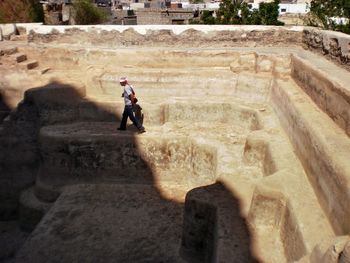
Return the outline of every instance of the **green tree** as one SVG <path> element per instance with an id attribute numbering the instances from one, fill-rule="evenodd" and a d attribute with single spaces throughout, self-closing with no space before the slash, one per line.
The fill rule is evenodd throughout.
<path id="1" fill-rule="evenodd" d="M 243 3 L 240 8 L 240 13 L 241 23 L 244 24 L 251 24 L 251 16 L 252 12 L 251 12 L 247 3 Z"/>
<path id="2" fill-rule="evenodd" d="M 191 4 L 195 4 L 204 3 L 204 0 L 191 0 L 189 1 Z"/>
<path id="3" fill-rule="evenodd" d="M 215 19 L 212 14 L 213 12 L 206 10 L 204 10 L 201 15 L 201 20 L 203 24 L 214 24 L 216 23 Z"/>
<path id="4" fill-rule="evenodd" d="M 107 14 L 97 7 L 90 1 L 92 0 L 75 0 L 73 3 L 74 15 L 74 19 L 76 24 L 84 25 L 91 24 L 99 24 L 104 22 L 107 18 Z"/>
<path id="5" fill-rule="evenodd" d="M 217 12 L 217 17 L 216 22 L 219 24 L 240 24 L 239 10 L 240 10 L 243 0 L 223 0 L 220 4 L 220 6 Z"/>
<path id="6" fill-rule="evenodd" d="M 44 15 L 43 11 L 42 6 L 38 0 L 0 0 L 0 23 L 16 23 L 20 22 L 24 23 L 31 22 L 44 22 Z"/>
<path id="7" fill-rule="evenodd" d="M 237 1 L 229 0 L 223 0 L 217 12 L 217 16 L 216 23 L 221 24 L 253 24 L 260 25 L 260 24 L 267 25 L 282 25 L 284 24 L 278 20 L 279 10 L 279 6 L 280 0 L 275 0 L 270 3 L 260 3 L 258 11 L 255 9 L 251 10 L 249 5 L 241 0 Z"/>
<path id="8" fill-rule="evenodd" d="M 321 26 L 326 29 L 342 31 L 350 34 L 350 25 L 349 21 L 350 17 L 350 0 L 312 0 L 310 8 L 311 18 L 306 22 L 310 25 L 315 26 Z M 339 17 L 343 18 L 348 19 L 347 22 L 338 24 L 334 19 L 335 17 Z"/>
<path id="9" fill-rule="evenodd" d="M 283 25 L 283 23 L 279 21 L 278 22 L 279 8 L 280 0 L 274 0 L 273 2 L 267 3 L 260 3 L 259 8 L 259 15 L 261 20 L 261 24 L 266 25 Z"/>

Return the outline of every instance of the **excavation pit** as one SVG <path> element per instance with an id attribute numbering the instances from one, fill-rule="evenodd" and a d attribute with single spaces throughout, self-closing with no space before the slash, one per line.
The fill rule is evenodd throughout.
<path id="1" fill-rule="evenodd" d="M 147 133 L 139 136 L 135 127 L 129 126 L 128 131 L 116 133 L 118 125 L 114 122 L 95 122 L 102 119 L 106 116 L 117 118 L 120 109 L 113 102 L 113 109 L 109 104 L 102 110 L 91 102 L 83 102 L 79 112 L 90 122 L 78 122 L 74 124 L 44 126 L 40 131 L 41 157 L 43 162 L 38 173 L 36 193 L 44 200 L 53 201 L 58 195 L 60 188 L 66 185 L 81 183 L 148 183 L 146 184 L 177 186 L 182 193 L 192 188 L 214 183 L 217 177 L 217 163 L 228 151 L 239 160 L 243 159 L 245 138 L 248 133 L 257 129 L 259 125 L 256 110 L 232 104 L 202 104 L 190 105 L 183 103 L 161 104 L 160 109 L 150 114 L 158 113 L 162 116 L 152 116 L 144 118 L 146 124 L 151 119 L 164 120 L 155 126 L 151 126 Z M 44 185 L 54 188 L 51 195 Z M 230 119 L 230 126 L 225 120 Z M 257 170 L 255 177 L 259 177 Z"/>
<path id="2" fill-rule="evenodd" d="M 210 42 L 212 46 L 193 47 L 188 38 L 190 31 L 178 36 L 184 45 L 175 48 L 164 43 L 144 48 L 141 40 L 143 36 L 131 31 L 125 32 L 129 38 L 138 38 L 136 46 L 115 48 L 108 40 L 96 42 L 96 36 L 83 30 L 76 33 L 88 42 L 87 46 L 77 45 L 67 33 L 59 39 L 55 36 L 32 33 L 32 44 L 17 46 L 21 53 L 31 54 L 43 68 L 51 67 L 45 74 L 21 71 L 29 86 L 40 88 L 27 90 L 15 113 L 4 119 L 2 129 L 4 150 L 2 168 L 7 174 L 16 170 L 15 177 L 31 174 L 33 186 L 29 188 L 30 183 L 17 187 L 24 190 L 20 197 L 21 224 L 35 229 L 17 256 L 17 262 L 46 262 L 50 253 L 52 262 L 59 258 L 65 261 L 90 258 L 92 263 L 99 260 L 106 262 L 307 262 L 327 256 L 327 250 L 341 236 L 349 235 L 349 168 L 347 161 L 350 150 L 349 132 L 349 73 L 326 59 L 288 43 L 283 47 L 231 47 L 233 41 L 220 36 L 223 42 Z M 130 122 L 127 131 L 117 131 L 123 106 L 118 78 L 126 75 L 134 87 L 144 114 L 145 133 L 140 135 Z M 3 82 L 13 89 L 19 89 L 19 84 L 6 77 Z M 295 36 L 291 43 L 297 42 L 300 32 L 292 31 L 287 33 Z M 16 152 L 25 152 L 25 159 L 17 157 Z M 154 37 L 146 34 L 145 43 Z"/>

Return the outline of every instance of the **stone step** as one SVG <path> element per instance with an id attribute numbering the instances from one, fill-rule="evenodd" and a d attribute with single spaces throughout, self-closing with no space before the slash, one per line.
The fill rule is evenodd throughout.
<path id="1" fill-rule="evenodd" d="M 3 47 L 5 48 L 0 48 L 0 56 L 7 55 L 11 55 L 17 53 L 18 51 L 17 47 Z"/>
<path id="2" fill-rule="evenodd" d="M 55 201 L 60 195 L 62 191 L 62 185 L 64 185 L 65 184 L 53 185 L 51 181 L 49 180 L 44 180 L 47 178 L 43 178 L 43 181 L 40 176 L 38 176 L 35 181 L 34 192 L 35 196 L 40 200 L 44 202 L 51 203 Z"/>
<path id="3" fill-rule="evenodd" d="M 210 121 L 220 123 L 225 123 L 229 118 L 231 123 L 241 123 L 249 129 L 253 130 L 257 128 L 257 112 L 248 107 L 241 106 L 233 102 L 212 103 L 214 102 L 203 103 L 199 100 L 190 102 L 174 102 L 163 100 L 165 101 L 157 103 L 156 98 L 153 103 L 141 101 L 139 105 L 142 107 L 143 120 L 146 125 L 161 125 L 167 122 L 185 121 L 189 122 L 200 121 Z M 85 121 L 114 121 L 118 122 L 121 118 L 124 108 L 124 102 L 96 102 L 88 100 L 84 100 L 79 106 L 79 110 L 80 120 Z M 145 101 L 149 101 L 146 97 Z"/>
<path id="4" fill-rule="evenodd" d="M 48 211 L 52 207 L 52 203 L 42 201 L 37 198 L 34 192 L 34 187 L 30 187 L 21 193 L 19 201 L 20 205 L 19 209 L 20 223 L 21 228 L 27 231 L 32 231 L 42 218 Z"/>
<path id="5" fill-rule="evenodd" d="M 52 69 L 49 67 L 46 67 L 39 69 L 40 74 L 42 74 L 42 75 L 50 71 Z"/>
<path id="6" fill-rule="evenodd" d="M 27 34 L 24 34 L 20 35 L 11 35 L 10 38 L 11 41 L 26 41 L 28 40 L 28 36 Z"/>
<path id="7" fill-rule="evenodd" d="M 16 53 L 11 55 L 10 54 L 10 59 L 17 63 L 20 63 L 27 60 L 27 56 L 25 54 L 21 53 Z"/>
<path id="8" fill-rule="evenodd" d="M 184 70 L 178 69 L 173 69 L 173 71 L 165 71 L 161 69 L 156 70 L 147 68 L 141 71 L 132 72 L 125 72 L 124 74 L 128 76 L 129 82 L 137 88 L 135 89 L 147 87 L 152 89 L 162 88 L 166 87 L 171 88 L 186 89 L 190 87 L 194 87 L 203 88 L 215 85 L 218 87 L 225 86 L 235 83 L 237 77 L 228 69 L 213 70 L 193 69 Z M 123 72 L 116 73 L 107 73 L 99 77 L 94 78 L 94 83 L 114 89 L 119 85 L 118 76 L 123 76 Z"/>
<path id="9" fill-rule="evenodd" d="M 92 262 L 160 262 L 186 263 L 179 253 L 181 239 L 183 204 L 163 198 L 160 192 L 153 185 L 77 185 L 71 187 L 67 187 L 60 197 L 44 217 L 17 254 L 14 262 L 40 263 L 47 262 L 49 257 L 51 262 L 82 262 L 88 259 Z"/>
<path id="10" fill-rule="evenodd" d="M 235 74 L 231 71 L 229 67 L 215 68 L 211 68 L 189 67 L 187 68 L 147 68 L 142 68 L 120 69 L 116 72 L 108 72 L 101 75 L 98 79 L 109 81 L 113 81 L 118 82 L 120 77 L 126 76 L 131 83 L 138 80 L 145 81 L 156 81 L 160 82 L 167 81 L 176 81 L 183 78 L 183 81 L 189 80 L 200 81 L 200 78 L 211 79 L 209 78 L 221 80 L 220 79 L 230 78 Z"/>
<path id="11" fill-rule="evenodd" d="M 231 72 L 229 76 L 213 78 L 211 78 L 209 73 L 201 77 L 193 79 L 180 75 L 173 79 L 167 79 L 157 80 L 156 76 L 150 79 L 137 79 L 137 81 L 131 82 L 135 89 L 136 95 L 140 97 L 144 96 L 189 97 L 217 96 L 221 97 L 234 96 L 243 100 L 259 103 L 266 103 L 269 97 L 271 86 L 271 76 L 262 75 L 253 75 L 249 73 L 235 74 Z M 109 80 L 99 79 L 92 83 L 92 88 L 86 92 L 93 92 L 108 95 L 120 96 L 122 89 L 118 82 Z"/>
<path id="12" fill-rule="evenodd" d="M 217 95 L 222 96 L 226 95 L 230 96 L 235 94 L 236 80 L 220 81 L 206 81 L 204 80 L 200 82 L 185 82 L 179 79 L 179 81 L 169 82 L 135 82 L 134 85 L 137 96 L 181 96 L 185 97 L 202 96 L 212 96 Z M 95 86 L 101 94 L 108 94 L 112 95 L 119 96 L 123 91 L 118 84 L 111 82 L 103 82 L 103 81 L 98 84 L 96 82 L 94 86 Z"/>
<path id="13" fill-rule="evenodd" d="M 41 76 L 49 72 L 52 69 L 49 67 L 45 67 L 43 68 L 37 67 L 29 71 L 28 72 L 27 74 L 33 77 L 43 77 Z"/>
<path id="14" fill-rule="evenodd" d="M 155 181 L 165 181 L 185 185 L 198 185 L 211 180 L 215 177 L 216 157 L 216 149 L 203 142 L 199 142 L 187 137 L 174 134 L 160 137 L 163 131 L 151 128 L 144 134 L 138 134 L 136 129 L 132 127 L 125 131 L 117 131 L 118 123 L 87 122 L 61 125 L 46 126 L 40 130 L 40 139 L 42 160 L 37 180 L 39 195 L 46 200 L 51 200 L 63 186 L 81 183 L 128 183 L 151 184 Z"/>
<path id="15" fill-rule="evenodd" d="M 21 68 L 26 70 L 30 70 L 34 68 L 38 67 L 38 61 L 34 60 L 30 60 L 32 61 L 24 61 L 18 64 Z"/>
<path id="16" fill-rule="evenodd" d="M 292 76 L 305 93 L 312 99 L 319 108 L 323 111 L 340 127 L 350 136 L 350 122 L 348 121 L 350 118 L 350 88 L 349 90 L 350 77 L 347 70 L 340 67 L 331 62 L 311 53 L 304 53 L 303 53 L 292 56 L 293 67 Z"/>
<path id="17" fill-rule="evenodd" d="M 280 258 L 281 255 L 285 257 L 287 262 L 293 262 L 299 259 L 304 255 L 312 251 L 319 241 L 329 238 L 334 237 L 334 232 L 323 209 L 319 203 L 313 188 L 308 179 L 302 164 L 295 154 L 294 150 L 283 130 L 277 127 L 270 127 L 276 131 L 272 134 L 267 133 L 265 126 L 265 130 L 261 130 L 250 133 L 246 141 L 245 148 L 245 160 L 249 161 L 259 159 L 263 162 L 260 163 L 264 171 L 264 176 L 253 190 L 253 194 L 247 198 L 251 203 L 247 214 L 252 229 L 254 229 L 254 235 L 258 236 L 256 246 L 260 256 L 269 262 L 274 263 L 283 262 Z M 223 182 L 239 196 L 244 196 L 249 192 L 249 188 L 239 187 L 239 177 L 234 180 L 230 180 L 230 173 L 220 177 L 220 181 Z M 270 250 L 279 251 L 280 256 L 275 252 L 272 258 Z M 301 202 L 300 196 L 302 196 L 303 201 Z"/>
<path id="18" fill-rule="evenodd" d="M 273 86 L 272 95 L 273 107 L 289 137 L 298 157 L 302 163 L 319 201 L 335 232 L 339 234 L 344 234 L 349 233 L 350 229 L 350 206 L 349 208 L 350 198 L 349 194 L 350 188 L 350 169 L 349 162 L 350 140 L 344 130 L 335 124 L 329 116 L 318 108 L 318 107 L 304 91 L 292 81 L 276 81 Z"/>

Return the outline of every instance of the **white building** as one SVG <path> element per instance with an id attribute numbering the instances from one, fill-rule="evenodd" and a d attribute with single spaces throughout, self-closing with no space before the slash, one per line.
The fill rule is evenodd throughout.
<path id="1" fill-rule="evenodd" d="M 282 15 L 287 13 L 294 14 L 305 14 L 309 12 L 310 11 L 310 7 L 308 4 L 304 3 L 299 3 L 301 4 L 279 4 L 279 14 Z"/>
<path id="2" fill-rule="evenodd" d="M 310 4 L 311 2 L 311 0 L 281 0 L 281 4 L 306 4 L 306 3 Z M 273 2 L 273 0 L 247 0 L 249 1 L 245 1 L 251 3 L 258 4 L 262 2 Z"/>
<path id="3" fill-rule="evenodd" d="M 290 14 L 305 14 L 309 12 L 310 11 L 310 7 L 309 4 L 305 3 L 298 3 L 294 4 L 286 3 L 282 3 L 280 4 L 279 5 L 279 14 L 281 15 L 289 13 Z M 253 9 L 258 9 L 259 7 L 259 3 L 253 3 L 252 6 Z"/>

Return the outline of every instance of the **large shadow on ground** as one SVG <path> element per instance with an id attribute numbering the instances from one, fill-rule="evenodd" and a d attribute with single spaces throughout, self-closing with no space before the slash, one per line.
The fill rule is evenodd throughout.
<path id="1" fill-rule="evenodd" d="M 15 262 L 212 262 L 256 262 L 251 252 L 251 239 L 245 219 L 241 217 L 238 199 L 220 182 L 191 190 L 187 195 L 185 204 L 165 198 L 160 189 L 150 164 L 143 157 L 143 150 L 139 144 L 140 136 L 152 137 L 151 133 L 139 134 L 132 128 L 125 132 L 117 130 L 121 118 L 111 108 L 87 99 L 84 88 L 78 85 L 57 82 L 53 82 L 45 86 L 26 91 L 24 99 L 12 114 L 3 134 L 2 146 L 6 153 L 0 164 L 2 171 L 0 180 L 7 183 L 11 200 L 18 200 L 20 192 L 31 187 L 33 195 L 41 204 L 45 204 L 48 208 L 32 205 L 29 200 L 15 205 L 20 211 L 21 222 L 26 229 L 35 228 L 23 246 L 16 254 Z M 7 138 L 18 137 L 20 141 L 4 144 Z M 17 175 L 12 171 L 20 171 Z"/>
<path id="2" fill-rule="evenodd" d="M 5 97 L 2 93 L 0 89 L 0 122 L 1 124 L 6 117 L 7 117 L 10 112 L 11 111 L 10 106 Z"/>

